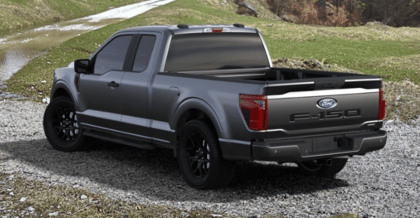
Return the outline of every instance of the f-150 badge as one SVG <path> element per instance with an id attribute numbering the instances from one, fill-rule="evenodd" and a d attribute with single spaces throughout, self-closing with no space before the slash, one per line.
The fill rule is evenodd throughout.
<path id="1" fill-rule="evenodd" d="M 327 98 L 326 99 L 322 99 L 318 101 L 317 106 L 322 109 L 329 109 L 335 107 L 337 105 L 337 101 L 335 99 Z"/>

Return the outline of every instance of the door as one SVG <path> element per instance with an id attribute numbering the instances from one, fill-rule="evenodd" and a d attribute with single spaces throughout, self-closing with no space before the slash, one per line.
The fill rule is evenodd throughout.
<path id="1" fill-rule="evenodd" d="M 91 61 L 93 65 L 93 68 L 89 74 L 81 74 L 79 80 L 79 88 L 81 103 L 84 107 L 84 110 L 78 114 L 82 125 L 86 125 L 88 126 L 116 130 L 120 129 L 121 115 L 121 80 L 124 74 L 124 66 L 126 61 L 126 57 L 133 37 L 132 35 L 122 35 L 116 37 L 104 46 Z"/>
<path id="2" fill-rule="evenodd" d="M 156 39 L 156 35 L 141 35 L 140 41 L 138 42 L 138 48 L 134 56 L 134 60 L 131 64 L 133 70 L 125 72 L 122 78 L 120 90 L 122 94 L 121 99 L 122 120 L 121 118 L 122 127 L 122 131 L 141 138 L 142 140 L 150 142 L 151 140 L 147 125 L 149 121 L 148 118 L 148 89 L 149 79 L 153 72 L 152 55 L 155 45 Z"/>

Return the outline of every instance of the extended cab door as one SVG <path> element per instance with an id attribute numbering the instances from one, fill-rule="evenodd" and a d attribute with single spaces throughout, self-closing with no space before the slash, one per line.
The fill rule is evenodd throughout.
<path id="1" fill-rule="evenodd" d="M 133 34 L 124 34 L 115 37 L 106 44 L 91 60 L 93 68 L 89 74 L 81 74 L 79 78 L 79 88 L 81 104 L 84 110 L 79 112 L 78 113 L 81 124 L 95 128 L 110 130 L 116 130 L 120 129 L 121 115 L 121 80 L 124 74 L 124 68 L 126 60 L 126 57 L 133 39 Z"/>
<path id="2" fill-rule="evenodd" d="M 134 46 L 137 49 L 133 49 L 131 55 L 133 57 L 129 65 L 130 70 L 124 73 L 121 83 L 121 109 L 122 113 L 121 124 L 122 124 L 121 129 L 123 132 L 135 137 L 140 138 L 144 141 L 151 142 L 151 139 L 148 127 L 149 122 L 148 115 L 148 92 L 150 78 L 153 74 L 154 70 L 154 63 L 156 54 L 157 38 L 161 35 L 157 33 L 145 33 L 136 36 L 136 42 Z"/>

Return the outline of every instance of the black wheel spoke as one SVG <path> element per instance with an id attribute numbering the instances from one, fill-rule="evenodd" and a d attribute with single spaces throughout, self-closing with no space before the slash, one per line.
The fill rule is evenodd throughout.
<path id="1" fill-rule="evenodd" d="M 196 168 L 196 172 L 198 170 L 199 175 L 197 176 L 202 177 L 203 176 L 202 165 L 199 161 Z"/>
<path id="2" fill-rule="evenodd" d="M 199 146 L 199 142 L 195 134 L 191 134 L 190 136 L 190 140 L 193 147 L 196 148 Z"/>

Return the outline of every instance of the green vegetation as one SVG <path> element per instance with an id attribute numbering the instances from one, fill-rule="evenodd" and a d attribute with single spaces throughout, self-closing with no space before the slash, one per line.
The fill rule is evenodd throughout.
<path id="1" fill-rule="evenodd" d="M 331 70 L 363 73 L 382 76 L 383 80 L 395 87 L 391 93 L 387 88 L 391 86 L 384 85 L 385 97 L 388 105 L 386 119 L 395 119 L 399 113 L 403 121 L 407 121 L 417 118 L 419 114 L 420 100 L 414 94 L 419 93 L 420 75 L 420 28 L 397 28 L 389 27 L 378 24 L 369 24 L 365 26 L 353 27 L 325 27 L 301 25 L 246 16 L 235 15 L 235 3 L 229 2 L 223 5 L 217 0 L 178 0 L 178 1 L 152 10 L 137 17 L 107 26 L 71 39 L 60 45 L 49 50 L 47 55 L 36 59 L 13 76 L 7 83 L 8 87 L 7 92 L 22 93 L 27 96 L 35 96 L 38 101 L 43 97 L 49 97 L 54 69 L 65 66 L 76 59 L 87 58 L 110 36 L 115 32 L 121 29 L 136 26 L 186 23 L 184 24 L 193 24 L 242 23 L 246 25 L 258 28 L 263 34 L 272 58 L 275 59 L 283 57 L 302 62 L 304 60 L 321 60 L 325 70 Z M 403 104 L 392 101 L 399 95 L 410 99 L 410 108 L 406 110 Z M 412 82 L 412 86 L 400 85 L 407 79 Z M 325 68 L 326 63 L 330 65 L 331 69 Z M 40 80 L 47 80 L 43 85 Z M 40 91 L 43 95 L 37 95 Z"/>
<path id="2" fill-rule="evenodd" d="M 4 190 L 0 190 L 0 200 L 2 203 L 2 215 L 7 215 L 7 217 L 22 217 L 25 213 L 25 217 L 50 217 L 48 213 L 58 213 L 57 217 L 182 217 L 182 211 L 178 209 L 165 206 L 144 205 L 109 199 L 102 194 L 96 194 L 80 188 L 75 188 L 59 185 L 49 185 L 39 181 L 33 180 L 27 180 L 18 174 L 14 174 L 15 178 L 10 179 L 10 174 L 0 173 L 0 179 L 6 183 L 2 185 Z M 209 214 L 217 214 L 210 211 L 200 210 L 188 211 L 189 217 L 195 218 L 206 217 L 213 217 Z M 33 208 L 33 213 L 29 213 L 29 207 Z M 23 198 L 27 198 L 23 203 L 19 200 Z M 82 194 L 86 196 L 86 199 L 81 199 Z M 13 196 L 8 195 L 13 191 Z M 6 193 L 7 189 L 12 191 Z"/>
<path id="3" fill-rule="evenodd" d="M 0 180 L 3 181 L 0 199 L 2 203 L 2 215 L 9 217 L 52 217 L 47 214 L 53 213 L 57 213 L 57 217 L 139 217 L 177 217 L 200 218 L 206 218 L 217 217 L 218 213 L 206 210 L 201 210 L 183 211 L 176 208 L 165 206 L 144 205 L 118 200 L 113 200 L 108 198 L 102 194 L 96 194 L 80 188 L 76 188 L 60 185 L 49 185 L 37 180 L 27 180 L 20 174 L 15 173 L 12 178 L 10 174 L 0 172 Z M 330 218 L 360 218 L 354 214 L 340 214 L 342 215 L 333 216 Z M 284 218 L 280 215 L 273 216 L 271 215 L 267 218 Z M 236 217 L 223 214 L 221 217 Z M 27 199 L 22 202 L 19 201 L 23 198 Z M 13 196 L 9 196 L 10 192 L 13 192 Z M 185 216 L 184 212 L 188 213 L 189 216 Z M 34 211 L 30 214 L 30 209 Z M 82 199 L 83 194 L 86 198 Z"/>
<path id="4" fill-rule="evenodd" d="M 74 19 L 105 11 L 111 8 L 139 2 L 143 0 L 81 0 L 79 1 L 69 0 L 3 0 L 0 3 L 1 12 L 0 17 L 0 36 L 3 36 L 54 23 L 61 21 Z"/>

